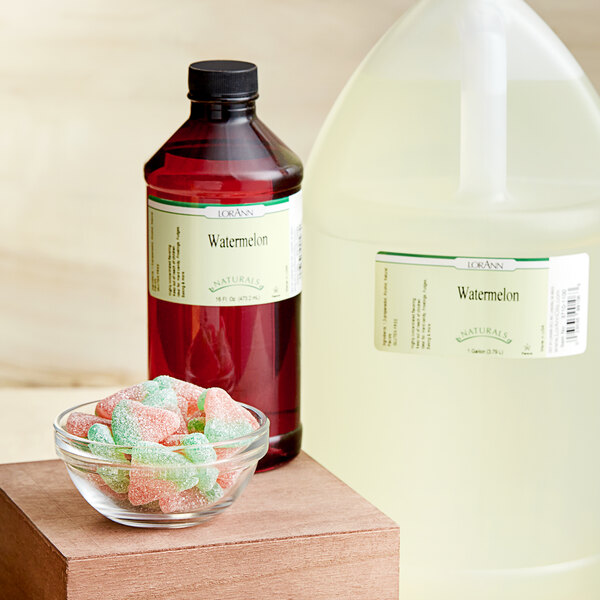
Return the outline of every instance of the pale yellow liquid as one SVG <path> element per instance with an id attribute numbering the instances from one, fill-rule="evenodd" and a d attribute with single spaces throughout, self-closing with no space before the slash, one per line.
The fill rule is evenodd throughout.
<path id="1" fill-rule="evenodd" d="M 358 79 L 310 160 L 305 191 L 305 273 L 303 296 L 303 416 L 306 450 L 401 525 L 400 587 L 402 600 L 595 600 L 600 599 L 600 393 L 596 386 L 600 364 L 600 123 L 594 97 L 589 95 L 587 80 L 564 82 L 517 82 L 509 84 L 508 199 L 492 206 L 484 198 L 464 200 L 456 196 L 459 180 L 459 82 L 394 82 L 365 77 Z M 543 257 L 584 252 L 590 253 L 590 302 L 587 352 L 574 357 L 545 359 L 452 358 L 380 352 L 374 348 L 374 255 L 381 250 L 413 253 L 497 257 Z M 389 110 L 379 110 L 373 98 L 394 106 L 397 116 L 391 123 Z M 434 113 L 434 122 L 421 119 Z"/>

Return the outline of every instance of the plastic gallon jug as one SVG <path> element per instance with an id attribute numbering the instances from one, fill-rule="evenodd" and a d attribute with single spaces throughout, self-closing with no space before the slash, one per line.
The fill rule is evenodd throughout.
<path id="1" fill-rule="evenodd" d="M 390 30 L 359 67 L 329 115 L 309 162 L 305 196 L 305 285 L 303 346 L 306 450 L 398 522 L 401 528 L 400 590 L 402 600 L 597 600 L 600 596 L 600 403 L 596 382 L 600 351 L 600 107 L 597 95 L 575 60 L 541 19 L 522 0 L 430 0 L 421 3 Z"/>

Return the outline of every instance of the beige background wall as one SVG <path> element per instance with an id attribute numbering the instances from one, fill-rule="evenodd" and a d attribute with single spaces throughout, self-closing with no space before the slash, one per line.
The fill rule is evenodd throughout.
<path id="1" fill-rule="evenodd" d="M 231 0 L 53 0 L 25 0 L 4 5 L 0 25 L 0 385 L 68 385 L 125 383 L 145 378 L 145 198 L 142 165 L 187 115 L 186 68 L 190 61 L 207 58 L 241 58 L 258 63 L 261 90 L 260 115 L 305 161 L 321 124 L 340 89 L 370 47 L 413 1 L 409 0 Z M 595 83 L 600 88 L 600 2 L 596 0 L 531 0 L 533 6 L 560 35 Z"/>

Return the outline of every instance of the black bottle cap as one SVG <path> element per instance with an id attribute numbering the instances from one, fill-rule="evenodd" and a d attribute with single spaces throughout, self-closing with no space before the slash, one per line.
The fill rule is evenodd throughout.
<path id="1" fill-rule="evenodd" d="M 255 64 L 249 62 L 229 60 L 210 60 L 192 63 L 189 67 L 188 78 L 188 85 L 189 89 L 188 98 L 197 101 L 236 101 L 249 100 L 258 97 L 258 89 L 257 68 Z"/>

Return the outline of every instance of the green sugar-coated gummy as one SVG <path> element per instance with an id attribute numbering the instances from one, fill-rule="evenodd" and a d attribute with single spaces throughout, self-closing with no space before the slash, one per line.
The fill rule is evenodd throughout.
<path id="1" fill-rule="evenodd" d="M 124 454 L 114 444 L 114 440 L 108 427 L 103 424 L 95 424 L 88 430 L 88 439 L 92 442 L 98 442 L 89 444 L 91 452 L 96 455 L 112 462 L 118 462 L 127 463 Z M 127 469 L 121 469 L 114 467 L 98 467 L 97 472 L 108 486 L 114 491 L 118 493 L 126 493 L 129 485 L 129 474 Z"/>
<path id="2" fill-rule="evenodd" d="M 129 400 L 122 400 L 114 409 L 112 416 L 112 430 L 115 441 L 118 445 L 133 446 L 142 441 L 159 442 L 174 433 L 180 426 L 181 415 L 173 411 L 158 407 L 148 406 L 142 403 Z"/>
<path id="3" fill-rule="evenodd" d="M 254 430 L 251 424 L 245 421 L 230 422 L 220 419 L 214 418 L 212 419 L 207 419 L 204 430 L 204 433 L 210 442 L 218 442 L 225 441 L 251 434 Z"/>
<path id="4" fill-rule="evenodd" d="M 216 482 L 215 485 L 208 491 L 203 493 L 206 497 L 210 503 L 215 502 L 224 496 L 224 492 L 221 486 Z"/>
<path id="5" fill-rule="evenodd" d="M 156 384 L 162 389 L 171 389 L 173 385 L 174 378 L 166 375 L 162 375 L 155 378 L 151 381 Z"/>
<path id="6" fill-rule="evenodd" d="M 209 445 L 208 439 L 201 433 L 193 433 L 183 437 L 180 442 L 183 447 L 183 454 L 191 461 L 196 464 L 205 464 L 214 462 L 217 458 L 216 452 L 213 447 Z M 203 492 L 211 490 L 215 485 L 220 471 L 215 467 L 197 468 L 198 483 L 197 487 Z"/>
<path id="7" fill-rule="evenodd" d="M 175 484 L 177 491 L 182 491 L 197 486 L 199 481 L 194 465 L 185 457 L 155 442 L 139 442 L 132 450 L 132 465 L 135 467 L 141 466 L 148 467 L 157 467 L 149 470 L 153 478 L 171 481 Z"/>
<path id="8" fill-rule="evenodd" d="M 168 410 L 174 410 L 178 409 L 177 393 L 173 389 L 165 387 L 163 388 L 159 388 L 148 393 L 142 402 L 144 405 L 167 409 Z"/>
<path id="9" fill-rule="evenodd" d="M 118 444 L 126 446 L 134 445 L 142 440 L 141 432 L 127 401 L 121 401 L 115 407 L 112 414 L 112 429 L 114 438 Z"/>
<path id="10" fill-rule="evenodd" d="M 191 417 L 187 423 L 187 428 L 189 433 L 204 433 L 205 425 L 205 421 L 206 423 L 205 417 L 201 416 L 201 417 Z"/>
<path id="11" fill-rule="evenodd" d="M 197 403 L 199 411 L 204 411 L 205 402 L 207 393 L 208 390 L 205 390 L 199 395 Z"/>

